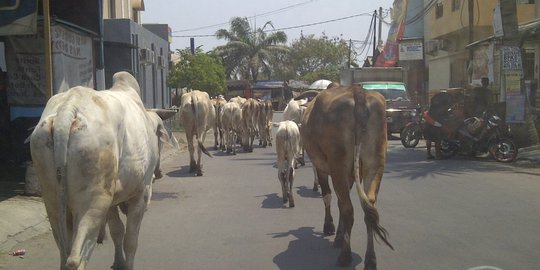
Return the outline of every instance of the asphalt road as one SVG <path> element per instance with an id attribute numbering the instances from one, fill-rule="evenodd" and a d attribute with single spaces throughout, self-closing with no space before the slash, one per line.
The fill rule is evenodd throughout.
<path id="1" fill-rule="evenodd" d="M 332 247 L 334 238 L 322 236 L 324 210 L 320 193 L 311 191 L 313 175 L 310 163 L 297 170 L 294 184 L 296 208 L 289 208 L 282 204 L 275 160 L 275 148 L 255 148 L 253 153 L 239 153 L 234 157 L 213 150 L 214 158 L 203 157 L 204 176 L 196 177 L 188 172 L 188 152 L 168 151 L 162 164 L 166 176 L 155 183 L 152 203 L 143 220 L 135 264 L 136 269 L 333 269 L 339 250 Z M 437 161 L 425 159 L 425 148 L 405 149 L 397 139 L 389 142 L 387 163 L 379 197 L 378 206 L 382 224 L 389 232 L 395 252 L 380 244 L 375 244 L 379 269 L 431 270 L 482 269 L 487 270 L 540 269 L 540 169 L 523 169 L 487 160 L 469 160 L 461 158 Z M 50 232 L 17 245 L 27 250 L 27 255 L 22 259 L 4 254 L 0 255 L 0 264 L 6 269 L 58 269 L 59 261 L 58 251 Z M 363 269 L 362 259 L 365 251 L 365 228 L 358 196 L 353 188 L 352 195 L 356 221 L 352 234 L 353 265 L 348 269 Z M 110 240 L 94 250 L 88 269 L 109 269 L 113 261 L 113 247 Z M 334 195 L 333 208 L 334 220 L 338 219 L 337 200 Z M 214 145 L 207 136 L 206 146 Z"/>

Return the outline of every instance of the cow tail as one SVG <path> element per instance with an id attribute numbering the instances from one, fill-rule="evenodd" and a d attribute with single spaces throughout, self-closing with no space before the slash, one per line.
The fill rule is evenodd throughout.
<path id="1" fill-rule="evenodd" d="M 71 247 L 71 243 L 69 243 L 67 225 L 67 208 L 68 194 L 67 171 L 67 154 L 70 132 L 72 124 L 75 118 L 76 110 L 72 105 L 67 104 L 58 110 L 58 114 L 53 123 L 52 134 L 53 132 L 54 158 L 54 162 L 56 169 L 56 178 L 58 186 L 57 197 L 59 216 L 58 223 L 59 233 L 57 237 L 59 238 L 61 257 L 67 260 Z"/>
<path id="2" fill-rule="evenodd" d="M 366 222 L 371 224 L 376 236 L 377 236 L 387 245 L 393 250 L 394 250 L 393 246 L 389 243 L 387 230 L 379 224 L 379 215 L 378 211 L 372 202 L 369 200 L 361 182 L 360 173 L 360 156 L 362 149 L 362 138 L 367 131 L 367 121 L 364 120 L 369 118 L 369 112 L 366 101 L 366 96 L 363 89 L 355 87 L 352 88 L 354 99 L 354 108 L 355 128 L 354 164 L 354 176 L 355 184 L 365 216 Z"/>
<path id="3" fill-rule="evenodd" d="M 199 131 L 201 130 L 197 129 L 199 128 L 199 116 L 197 112 L 197 108 L 196 103 L 198 104 L 198 99 L 193 94 L 191 97 L 191 108 L 194 116 L 195 128 L 195 132 L 197 140 L 198 147 L 202 150 L 203 153 L 211 157 L 213 157 L 212 156 L 204 146 L 202 140 L 201 142 L 202 132 L 206 132 L 206 130 Z"/>

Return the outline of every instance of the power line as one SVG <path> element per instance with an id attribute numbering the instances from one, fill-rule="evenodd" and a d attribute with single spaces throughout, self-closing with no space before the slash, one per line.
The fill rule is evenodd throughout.
<path id="1" fill-rule="evenodd" d="M 248 19 L 252 19 L 258 17 L 281 13 L 293 8 L 300 6 L 313 2 L 318 0 L 309 0 L 311 1 L 306 1 L 281 8 L 263 13 L 258 15 L 247 17 Z M 220 23 L 211 25 L 198 27 L 194 28 L 173 31 L 173 33 L 186 32 L 205 29 L 210 28 L 212 28 L 229 24 L 231 22 L 223 22 L 225 23 Z"/>
<path id="2" fill-rule="evenodd" d="M 287 27 L 275 29 L 267 30 L 264 32 L 278 31 L 287 30 L 304 27 L 311 26 L 328 23 L 338 21 L 352 18 L 362 16 L 372 16 L 372 14 L 370 13 L 360 13 L 362 14 L 350 15 L 352 16 L 343 17 L 335 19 L 319 22 L 307 24 L 296 26 Z"/>
<path id="3" fill-rule="evenodd" d="M 371 13 L 360 13 L 362 14 L 358 14 L 339 18 L 324 21 L 306 24 L 296 26 L 286 27 L 275 29 L 266 30 L 263 32 L 270 32 L 288 30 L 305 27 L 317 25 L 334 22 L 343 20 L 357 17 L 362 16 L 373 16 L 373 14 Z M 212 37 L 217 36 L 214 34 L 210 34 L 206 35 L 174 35 L 171 37 Z"/>

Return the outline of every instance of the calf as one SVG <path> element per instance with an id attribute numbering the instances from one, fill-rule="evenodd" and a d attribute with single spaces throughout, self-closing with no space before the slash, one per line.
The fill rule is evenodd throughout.
<path id="1" fill-rule="evenodd" d="M 292 121 L 287 120 L 279 123 L 275 138 L 276 142 L 277 161 L 278 173 L 278 178 L 281 184 L 283 197 L 283 203 L 289 202 L 290 208 L 295 206 L 292 192 L 292 188 L 294 177 L 296 158 L 299 152 L 300 146 L 300 132 L 296 123 Z"/>

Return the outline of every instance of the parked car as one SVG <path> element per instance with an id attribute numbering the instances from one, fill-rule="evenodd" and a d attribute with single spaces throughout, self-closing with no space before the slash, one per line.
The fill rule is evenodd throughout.
<path id="1" fill-rule="evenodd" d="M 408 96 L 405 83 L 401 82 L 383 81 L 375 81 L 371 82 L 362 82 L 357 84 L 369 91 L 376 91 L 382 94 L 386 100 L 387 124 L 388 133 L 401 133 L 406 124 L 412 121 L 413 116 L 416 114 L 416 106 L 414 106 Z"/>

